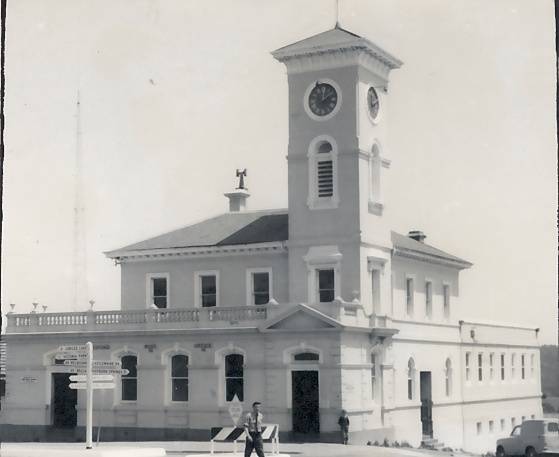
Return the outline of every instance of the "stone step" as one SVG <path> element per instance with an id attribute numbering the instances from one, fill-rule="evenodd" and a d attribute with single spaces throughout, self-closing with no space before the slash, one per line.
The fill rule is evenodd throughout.
<path id="1" fill-rule="evenodd" d="M 438 439 L 425 437 L 422 440 L 421 445 L 427 447 L 431 447 L 435 449 L 440 449 L 445 448 L 444 443 L 438 441 Z"/>

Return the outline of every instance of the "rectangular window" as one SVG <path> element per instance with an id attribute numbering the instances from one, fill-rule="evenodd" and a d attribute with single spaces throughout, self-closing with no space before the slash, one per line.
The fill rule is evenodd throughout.
<path id="1" fill-rule="evenodd" d="M 251 274 L 252 280 L 252 304 L 258 305 L 267 304 L 270 300 L 270 276 L 268 272 L 254 272 Z"/>
<path id="2" fill-rule="evenodd" d="M 494 431 L 494 422 L 495 421 L 491 420 L 489 422 L 489 433 L 493 433 Z"/>
<path id="3" fill-rule="evenodd" d="M 376 358 L 375 354 L 371 354 L 371 373 L 372 397 L 373 401 L 375 399 L 376 381 Z"/>
<path id="4" fill-rule="evenodd" d="M 500 359 L 500 364 L 501 380 L 504 381 L 505 379 L 505 354 L 501 354 Z"/>
<path id="5" fill-rule="evenodd" d="M 432 282 L 428 280 L 425 284 L 425 297 L 426 315 L 429 319 L 432 315 Z"/>
<path id="6" fill-rule="evenodd" d="M 333 197 L 333 164 L 332 160 L 326 160 L 317 162 L 317 167 L 318 197 Z"/>
<path id="7" fill-rule="evenodd" d="M 533 413 L 531 416 L 532 421 L 533 420 L 535 419 L 535 415 Z"/>
<path id="8" fill-rule="evenodd" d="M 511 379 L 514 380 L 515 378 L 515 354 L 512 354 L 511 357 Z"/>
<path id="9" fill-rule="evenodd" d="M 449 318 L 450 314 L 450 286 L 445 284 L 444 286 L 443 284 L 443 313 L 445 318 Z"/>
<path id="10" fill-rule="evenodd" d="M 183 402 L 188 401 L 188 356 L 184 355 L 174 355 L 171 360 L 171 372 L 172 394 L 172 401 L 181 401 Z"/>
<path id="11" fill-rule="evenodd" d="M 525 380 L 525 354 L 522 354 L 521 357 L 521 379 Z"/>
<path id="12" fill-rule="evenodd" d="M 476 423 L 477 435 L 481 435 L 482 433 L 482 423 L 480 422 L 478 422 Z"/>
<path id="13" fill-rule="evenodd" d="M 380 270 L 374 268 L 371 272 L 372 299 L 373 311 L 375 314 L 380 312 Z"/>
<path id="14" fill-rule="evenodd" d="M 478 381 L 483 381 L 483 355 L 482 353 L 478 353 Z"/>
<path id="15" fill-rule="evenodd" d="M 524 417 L 523 415 L 521 418 L 521 423 L 525 421 L 526 419 L 525 415 Z"/>
<path id="16" fill-rule="evenodd" d="M 121 365 L 122 369 L 126 369 L 130 372 L 125 375 L 121 375 L 121 397 L 122 401 L 137 401 L 137 357 L 132 355 L 126 355 L 121 358 Z"/>
<path id="17" fill-rule="evenodd" d="M 335 297 L 335 274 L 334 269 L 317 269 L 318 283 L 318 294 L 319 302 L 322 303 L 332 302 Z"/>
<path id="18" fill-rule="evenodd" d="M 531 378 L 534 378 L 535 372 L 535 356 L 536 355 L 532 354 L 530 356 L 530 374 Z"/>
<path id="19" fill-rule="evenodd" d="M 406 311 L 409 317 L 413 315 L 414 301 L 414 282 L 413 278 L 406 278 Z"/>
<path id="20" fill-rule="evenodd" d="M 490 371 L 489 376 L 490 380 L 493 380 L 494 378 L 494 363 L 495 355 L 494 353 L 490 353 L 489 358 L 489 365 Z"/>
<path id="21" fill-rule="evenodd" d="M 500 419 L 500 425 L 501 431 L 504 431 L 505 429 L 506 424 L 505 423 L 505 419 Z"/>
<path id="22" fill-rule="evenodd" d="M 470 363 L 471 353 L 469 352 L 468 351 L 465 355 L 465 367 L 466 381 L 470 381 Z"/>
<path id="23" fill-rule="evenodd" d="M 154 305 L 158 308 L 167 308 L 169 304 L 169 273 L 149 273 L 146 277 L 146 304 L 148 308 Z"/>
<path id="24" fill-rule="evenodd" d="M 241 403 L 244 399 L 244 358 L 242 354 L 230 354 L 225 357 L 225 387 L 226 401 L 229 402 L 233 400 L 236 395 Z"/>
<path id="25" fill-rule="evenodd" d="M 215 275 L 200 275 L 200 303 L 202 307 L 213 307 L 217 305 L 217 279 Z"/>
<path id="26" fill-rule="evenodd" d="M 511 426 L 513 429 L 516 425 L 516 420 L 513 416 L 511 419 Z"/>

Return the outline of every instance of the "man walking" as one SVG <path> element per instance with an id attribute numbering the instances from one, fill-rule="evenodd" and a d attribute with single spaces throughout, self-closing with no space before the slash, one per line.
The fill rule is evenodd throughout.
<path id="1" fill-rule="evenodd" d="M 344 445 L 348 445 L 349 420 L 346 410 L 342 410 L 341 415 L 338 420 L 338 424 L 340 427 L 342 435 L 342 441 Z"/>
<path id="2" fill-rule="evenodd" d="M 262 428 L 263 416 L 260 412 L 261 403 L 257 401 L 252 404 L 252 412 L 249 412 L 246 416 L 244 424 L 244 428 L 246 436 L 245 450 L 244 455 L 246 457 L 250 457 L 253 449 L 255 450 L 258 457 L 264 457 L 262 435 L 261 436 Z"/>

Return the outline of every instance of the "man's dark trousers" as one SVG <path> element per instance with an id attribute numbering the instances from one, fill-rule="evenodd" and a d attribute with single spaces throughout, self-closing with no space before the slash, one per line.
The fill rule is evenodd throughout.
<path id="1" fill-rule="evenodd" d="M 253 449 L 255 450 L 258 457 L 264 457 L 263 447 L 263 443 L 261 433 L 255 432 L 249 432 L 252 440 L 246 439 L 245 450 L 244 457 L 250 457 Z"/>

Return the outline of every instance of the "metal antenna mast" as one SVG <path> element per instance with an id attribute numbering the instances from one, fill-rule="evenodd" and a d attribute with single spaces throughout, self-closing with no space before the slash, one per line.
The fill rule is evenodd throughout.
<path id="1" fill-rule="evenodd" d="M 78 89 L 76 108 L 76 141 L 75 164 L 74 200 L 73 255 L 73 293 L 72 308 L 75 312 L 87 303 L 86 252 L 85 219 L 85 209 L 83 199 L 83 169 L 81 119 L 81 106 L 80 93 Z"/>
<path id="2" fill-rule="evenodd" d="M 339 0 L 335 0 L 336 12 L 336 18 L 335 27 L 338 28 L 339 28 Z"/>

